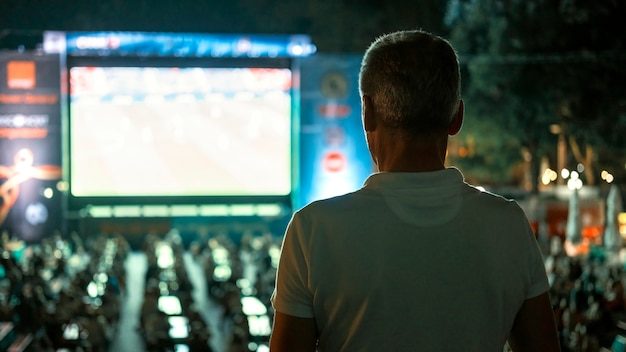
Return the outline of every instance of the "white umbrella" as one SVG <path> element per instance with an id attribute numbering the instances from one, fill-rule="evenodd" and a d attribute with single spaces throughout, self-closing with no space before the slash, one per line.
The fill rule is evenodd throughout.
<path id="1" fill-rule="evenodd" d="M 619 226 L 617 222 L 617 216 L 622 210 L 622 201 L 619 189 L 616 185 L 612 185 L 607 198 L 607 209 L 604 233 L 603 236 L 603 244 L 606 249 L 613 250 L 620 250 L 622 246 L 622 239 L 619 230 Z"/>
<path id="2" fill-rule="evenodd" d="M 572 191 L 569 201 L 568 216 L 567 220 L 566 235 L 566 240 L 573 244 L 579 244 L 582 240 L 582 225 L 579 200 L 578 189 L 574 188 Z"/>

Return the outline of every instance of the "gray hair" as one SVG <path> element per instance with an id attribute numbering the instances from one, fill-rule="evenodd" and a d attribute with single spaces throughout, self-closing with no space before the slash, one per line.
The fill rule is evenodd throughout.
<path id="1" fill-rule="evenodd" d="M 444 131 L 447 129 L 456 110 L 460 99 L 460 72 L 457 54 L 448 41 L 440 37 L 421 30 L 393 32 L 377 38 L 366 51 L 362 61 L 359 79 L 359 88 L 361 96 L 366 95 L 371 96 L 376 113 L 382 118 L 383 124 L 387 127 L 412 136 Z"/>

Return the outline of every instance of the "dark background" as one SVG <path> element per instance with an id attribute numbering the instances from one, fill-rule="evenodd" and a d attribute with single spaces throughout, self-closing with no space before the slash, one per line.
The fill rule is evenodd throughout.
<path id="1" fill-rule="evenodd" d="M 460 135 L 453 140 L 448 160 L 464 169 L 471 182 L 488 185 L 521 186 L 535 192 L 539 191 L 541 175 L 546 164 L 553 169 L 564 165 L 571 169 L 583 164 L 582 177 L 586 185 L 606 185 L 599 175 L 605 170 L 614 175 L 614 182 L 623 184 L 626 177 L 626 30 L 626 2 L 617 0 L 586 1 L 570 0 L 426 0 L 419 1 L 293 0 L 270 1 L 264 0 L 214 1 L 170 0 L 154 1 L 147 0 L 75 1 L 53 0 L 5 0 L 0 2 L 0 48 L 35 48 L 41 41 L 41 30 L 86 31 L 140 31 L 201 33 L 280 34 L 300 33 L 310 35 L 320 54 L 362 54 L 372 40 L 381 34 L 402 29 L 421 28 L 449 38 L 459 53 L 463 71 L 463 95 L 466 102 L 466 122 Z M 562 130 L 561 141 L 566 150 L 565 160 L 557 154 L 559 136 L 553 127 Z"/>
<path id="2" fill-rule="evenodd" d="M 321 52 L 362 52 L 375 36 L 391 30 L 420 27 L 439 33 L 445 32 L 443 21 L 447 5 L 445 1 L 418 1 L 410 2 L 394 0 L 381 1 L 331 0 L 304 1 L 300 0 L 282 0 L 276 1 L 260 0 L 216 1 L 171 0 L 152 1 L 146 0 L 75 1 L 58 0 L 5 0 L 0 3 L 0 29 L 23 30 L 23 36 L 34 30 L 96 31 L 103 30 L 134 31 L 231 33 L 254 33 L 279 34 L 298 33 L 309 34 Z"/>

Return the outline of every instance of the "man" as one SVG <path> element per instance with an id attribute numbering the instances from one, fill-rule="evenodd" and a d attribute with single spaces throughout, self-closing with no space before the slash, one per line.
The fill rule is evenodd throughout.
<path id="1" fill-rule="evenodd" d="M 459 169 L 444 167 L 448 136 L 459 132 L 463 118 L 463 102 L 460 98 L 460 77 L 457 54 L 446 40 L 422 31 L 401 31 L 378 38 L 365 53 L 359 78 L 363 122 L 368 146 L 378 171 L 367 179 L 363 188 L 350 194 L 312 203 L 295 213 L 284 237 L 273 300 L 275 318 L 270 349 L 276 351 L 502 351 L 507 341 L 514 351 L 559 351 L 558 338 L 548 294 L 549 287 L 540 251 L 526 217 L 517 203 L 477 189 L 465 183 Z"/>

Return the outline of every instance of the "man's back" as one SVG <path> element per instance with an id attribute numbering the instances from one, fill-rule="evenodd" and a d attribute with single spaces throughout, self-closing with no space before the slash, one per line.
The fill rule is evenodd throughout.
<path id="1" fill-rule="evenodd" d="M 367 181 L 364 189 L 349 195 L 314 203 L 295 213 L 284 237 L 273 302 L 276 311 L 270 347 L 274 351 L 361 351 L 501 351 L 506 340 L 517 351 L 559 351 L 558 338 L 548 291 L 548 282 L 540 252 L 526 218 L 518 205 L 464 184 L 459 170 L 445 168 L 448 138 L 461 130 L 465 106 L 460 94 L 460 69 L 456 52 L 445 39 L 421 30 L 393 32 L 377 38 L 364 53 L 359 76 L 359 88 L 362 104 L 361 113 L 366 141 L 377 171 Z"/>
<path id="2" fill-rule="evenodd" d="M 478 190 L 463 183 L 462 176 L 455 168 L 429 173 L 379 173 L 369 178 L 364 188 L 352 194 L 314 203 L 301 210 L 293 219 L 291 239 L 300 242 L 302 253 L 282 253 L 286 258 L 285 264 L 299 268 L 301 277 L 278 277 L 285 282 L 297 283 L 277 292 L 275 305 L 278 310 L 298 317 L 302 307 L 290 300 L 305 290 L 310 291 L 313 311 L 304 313 L 315 317 L 319 331 L 320 350 L 341 351 L 419 350 L 424 351 L 461 350 L 502 351 L 517 312 L 525 300 L 547 291 L 548 287 L 542 260 L 525 216 L 517 204 Z"/>

